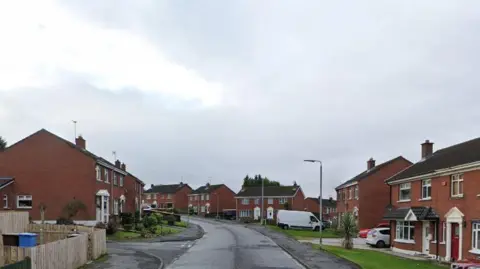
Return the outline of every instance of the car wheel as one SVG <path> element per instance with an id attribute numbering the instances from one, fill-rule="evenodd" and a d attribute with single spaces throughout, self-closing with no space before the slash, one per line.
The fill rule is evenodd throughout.
<path id="1" fill-rule="evenodd" d="M 376 247 L 380 248 L 384 248 L 385 246 L 385 242 L 380 240 L 380 242 L 379 240 L 376 244 Z"/>
<path id="2" fill-rule="evenodd" d="M 314 231 L 319 231 L 319 227 L 317 225 L 314 229 Z"/>
<path id="3" fill-rule="evenodd" d="M 289 228 L 289 226 L 287 225 L 283 225 L 283 229 L 286 230 L 290 229 Z"/>

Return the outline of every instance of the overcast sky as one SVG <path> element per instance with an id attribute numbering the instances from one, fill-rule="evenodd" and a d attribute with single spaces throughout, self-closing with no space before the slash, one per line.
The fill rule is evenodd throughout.
<path id="1" fill-rule="evenodd" d="M 179 1 L 84 0 L 80 1 L 11 1 L 0 2 L 0 134 L 11 144 L 42 128 L 74 141 L 73 119 L 78 121 L 77 131 L 85 137 L 89 150 L 113 162 L 113 149 L 130 171 L 149 185 L 187 182 L 194 188 L 207 182 L 224 183 L 237 192 L 245 175 L 261 174 L 285 184 L 297 181 L 309 197 L 318 195 L 318 165 L 303 163 L 303 159 L 321 159 L 324 164 L 324 196 L 333 195 L 336 186 L 366 169 L 366 162 L 371 156 L 380 163 L 401 155 L 414 162 L 420 159 L 420 143 L 427 139 L 433 140 L 436 149 L 480 136 L 480 75 L 480 1 L 404 1 Z"/>

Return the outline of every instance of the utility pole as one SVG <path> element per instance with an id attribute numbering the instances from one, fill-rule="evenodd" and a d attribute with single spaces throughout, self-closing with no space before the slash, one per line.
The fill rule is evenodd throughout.
<path id="1" fill-rule="evenodd" d="M 76 120 L 72 120 L 72 121 L 74 124 L 74 136 L 75 140 L 77 137 L 76 132 L 77 134 L 76 129 L 77 121 Z"/>

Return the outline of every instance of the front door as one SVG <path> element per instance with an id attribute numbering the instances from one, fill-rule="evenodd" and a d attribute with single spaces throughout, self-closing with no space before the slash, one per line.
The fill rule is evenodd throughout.
<path id="1" fill-rule="evenodd" d="M 457 223 L 453 223 L 451 224 L 452 228 L 451 247 L 451 253 L 452 259 L 453 261 L 457 261 L 459 257 L 459 224 Z"/>
<path id="2" fill-rule="evenodd" d="M 430 226 L 429 222 L 423 222 L 423 253 L 425 254 L 429 254 L 430 240 Z"/>

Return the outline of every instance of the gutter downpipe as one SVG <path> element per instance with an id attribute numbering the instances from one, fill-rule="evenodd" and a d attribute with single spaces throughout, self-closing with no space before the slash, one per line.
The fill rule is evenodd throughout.
<path id="1" fill-rule="evenodd" d="M 437 218 L 436 225 L 437 226 L 436 229 L 436 258 L 437 262 L 439 259 L 439 234 L 440 224 L 440 220 L 441 219 Z"/>

